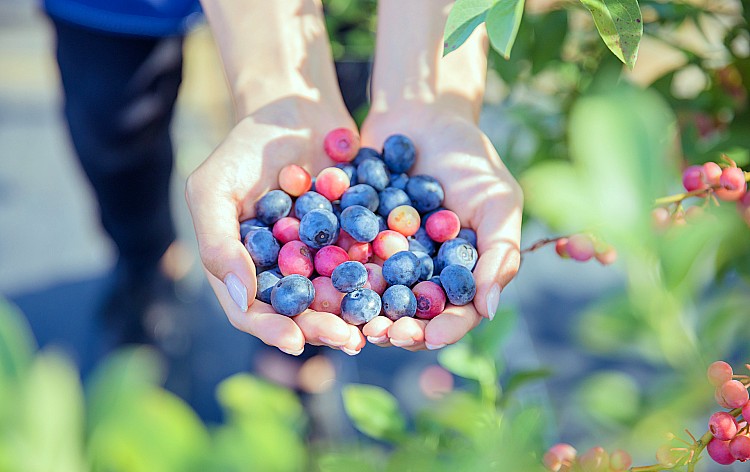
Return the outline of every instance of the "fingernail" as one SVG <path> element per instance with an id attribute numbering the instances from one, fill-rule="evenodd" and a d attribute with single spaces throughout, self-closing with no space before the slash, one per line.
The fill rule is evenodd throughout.
<path id="1" fill-rule="evenodd" d="M 238 276 L 233 273 L 228 273 L 224 280 L 224 282 L 230 296 L 233 300 L 243 312 L 247 312 L 248 308 L 247 289 Z"/>
<path id="2" fill-rule="evenodd" d="M 285 353 L 294 356 L 298 356 L 304 351 L 304 347 L 298 350 L 288 349 L 283 348 L 279 347 L 280 350 Z"/>
<path id="3" fill-rule="evenodd" d="M 321 342 L 330 346 L 332 346 L 339 347 L 344 345 L 347 341 L 341 342 L 335 342 L 325 337 L 319 337 L 320 342 Z"/>
<path id="4" fill-rule="evenodd" d="M 429 350 L 435 350 L 440 349 L 446 346 L 446 344 L 439 344 L 433 345 L 429 343 L 425 342 L 425 347 Z"/>
<path id="5" fill-rule="evenodd" d="M 493 320 L 498 307 L 501 290 L 500 286 L 496 282 L 491 288 L 487 296 L 487 307 L 488 317 L 491 322 Z"/>
<path id="6" fill-rule="evenodd" d="M 382 344 L 387 342 L 389 337 L 385 336 L 376 337 L 374 336 L 368 336 L 367 339 L 370 343 L 377 344 Z"/>
<path id="7" fill-rule="evenodd" d="M 407 347 L 411 346 L 415 344 L 415 341 L 412 339 L 405 340 L 401 340 L 391 339 L 390 341 L 394 346 L 401 347 Z"/>
<path id="8" fill-rule="evenodd" d="M 358 354 L 359 354 L 360 350 L 354 350 L 343 347 L 341 347 L 341 350 L 350 356 L 354 356 Z"/>

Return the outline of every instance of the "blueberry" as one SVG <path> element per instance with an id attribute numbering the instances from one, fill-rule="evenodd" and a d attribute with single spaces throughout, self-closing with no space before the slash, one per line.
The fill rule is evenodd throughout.
<path id="1" fill-rule="evenodd" d="M 271 302 L 271 294 L 272 290 L 278 282 L 284 277 L 278 269 L 265 271 L 257 275 L 257 285 L 256 298 L 262 302 L 270 304 Z"/>
<path id="2" fill-rule="evenodd" d="M 411 206 L 412 202 L 407 194 L 402 190 L 392 187 L 388 187 L 379 193 L 379 204 L 378 213 L 385 218 L 387 218 L 391 211 L 395 208 L 402 205 L 407 205 Z"/>
<path id="3" fill-rule="evenodd" d="M 383 159 L 388 168 L 393 172 L 398 173 L 407 172 L 412 166 L 416 158 L 416 150 L 412 141 L 404 135 L 397 134 L 388 137 L 384 143 L 383 152 Z"/>
<path id="4" fill-rule="evenodd" d="M 449 301 L 454 305 L 460 306 L 465 305 L 472 301 L 476 293 L 476 286 L 474 278 L 470 270 L 461 265 L 456 264 L 452 264 L 445 267 L 440 274 L 440 280 L 443 288 Z"/>
<path id="5" fill-rule="evenodd" d="M 315 290 L 311 281 L 305 277 L 297 274 L 292 274 L 281 279 L 271 291 L 271 303 L 275 311 L 280 314 L 287 316 L 295 316 L 301 313 L 307 309 L 313 301 L 315 294 Z"/>
<path id="6" fill-rule="evenodd" d="M 316 192 L 316 181 L 317 177 L 316 176 L 312 176 L 311 181 L 311 187 L 309 191 Z"/>
<path id="7" fill-rule="evenodd" d="M 266 229 L 269 227 L 256 218 L 251 218 L 240 222 L 240 240 L 244 241 L 245 237 L 250 230 L 255 229 Z"/>
<path id="8" fill-rule="evenodd" d="M 434 266 L 433 260 L 427 253 L 419 251 L 411 251 L 418 257 L 419 263 L 419 280 L 424 281 L 429 280 L 433 276 Z"/>
<path id="9" fill-rule="evenodd" d="M 377 191 L 367 184 L 358 184 L 352 186 L 344 192 L 341 198 L 341 205 L 342 209 L 355 205 L 359 205 L 365 207 L 374 212 L 378 209 L 379 203 L 379 199 Z"/>
<path id="10" fill-rule="evenodd" d="M 379 223 L 375 214 L 365 207 L 358 205 L 353 205 L 343 210 L 340 219 L 342 228 L 357 241 L 362 242 L 372 242 L 379 232 Z"/>
<path id="11" fill-rule="evenodd" d="M 316 249 L 333 244 L 337 241 L 340 229 L 338 220 L 336 216 L 332 211 L 319 209 L 314 209 L 303 216 L 300 222 L 299 232 L 300 240 L 310 247 Z"/>
<path id="12" fill-rule="evenodd" d="M 357 182 L 357 175 L 356 166 L 350 163 L 338 163 L 335 167 L 342 169 L 346 173 L 349 178 L 350 182 Z"/>
<path id="13" fill-rule="evenodd" d="M 442 203 L 444 199 L 444 190 L 438 181 L 431 176 L 423 175 L 417 175 L 410 178 L 406 186 L 406 192 L 411 199 L 415 208 L 421 213 L 426 213 L 439 207 Z"/>
<path id="14" fill-rule="evenodd" d="M 409 179 L 408 175 L 405 173 L 390 173 L 390 181 L 389 186 L 403 190 L 404 190 Z"/>
<path id="15" fill-rule="evenodd" d="M 379 152 L 373 148 L 365 147 L 361 147 L 352 162 L 353 166 L 358 166 L 365 160 L 370 159 L 381 160 L 381 156 Z"/>
<path id="16" fill-rule="evenodd" d="M 436 253 L 435 242 L 429 237 L 424 227 L 422 225 L 414 235 L 408 238 L 409 244 L 409 250 L 423 252 L 433 257 Z"/>
<path id="17" fill-rule="evenodd" d="M 269 229 L 258 229 L 250 230 L 245 237 L 244 244 L 250 255 L 255 265 L 259 267 L 269 267 L 275 265 L 277 261 L 280 248 L 278 241 L 274 237 Z"/>
<path id="18" fill-rule="evenodd" d="M 477 248 L 477 234 L 473 229 L 469 228 L 462 228 L 459 232 L 457 237 L 465 240 L 474 247 Z"/>
<path id="19" fill-rule="evenodd" d="M 401 285 L 412 286 L 419 278 L 420 271 L 419 262 L 419 258 L 414 254 L 408 251 L 400 251 L 393 255 L 384 262 L 382 269 L 383 276 L 389 285 Z"/>
<path id="20" fill-rule="evenodd" d="M 354 325 L 360 325 L 365 324 L 380 314 L 381 308 L 381 300 L 379 295 L 371 289 L 360 289 L 346 294 L 343 298 L 341 304 L 341 316 L 347 322 Z"/>
<path id="21" fill-rule="evenodd" d="M 456 238 L 447 241 L 442 244 L 438 252 L 437 259 L 441 267 L 446 267 L 452 264 L 458 264 L 465 267 L 470 271 L 474 269 L 478 258 L 477 250 L 466 240 L 460 238 Z"/>
<path id="22" fill-rule="evenodd" d="M 330 201 L 316 192 L 313 191 L 309 191 L 297 198 L 295 205 L 295 214 L 297 218 L 301 220 L 307 213 L 315 209 L 318 209 L 332 211 L 333 209 Z"/>
<path id="23" fill-rule="evenodd" d="M 340 201 L 334 201 L 336 202 L 332 202 L 332 211 L 338 220 L 339 218 L 340 220 L 340 215 L 343 210 L 341 206 Z"/>
<path id="24" fill-rule="evenodd" d="M 376 215 L 377 221 L 378 219 L 379 232 L 385 231 L 385 230 L 389 229 L 387 223 L 386 219 L 384 218 L 380 215 Z"/>
<path id="25" fill-rule="evenodd" d="M 373 159 L 367 159 L 358 165 L 357 170 L 358 183 L 363 184 L 368 184 L 378 191 L 384 190 L 389 185 L 389 174 L 384 163 L 382 161 Z"/>
<path id="26" fill-rule="evenodd" d="M 409 287 L 402 285 L 393 285 L 384 292 L 382 298 L 383 311 L 388 318 L 394 321 L 403 317 L 414 317 L 417 309 L 417 301 L 415 295 Z"/>
<path id="27" fill-rule="evenodd" d="M 437 275 L 441 275 L 440 274 L 442 270 L 445 266 L 437 256 L 433 256 L 433 274 Z"/>
<path id="28" fill-rule="evenodd" d="M 435 275 L 429 279 L 429 281 L 434 283 L 441 287 L 442 289 L 442 285 L 441 281 L 440 276 Z"/>
<path id="29" fill-rule="evenodd" d="M 263 196 L 255 205 L 256 218 L 266 225 L 271 225 L 280 219 L 290 214 L 292 203 L 292 198 L 282 190 L 272 190 Z"/>
<path id="30" fill-rule="evenodd" d="M 340 292 L 347 293 L 363 288 L 368 280 L 368 274 L 366 268 L 362 263 L 355 261 L 346 261 L 337 266 L 333 271 L 331 275 L 331 280 L 334 287 Z"/>

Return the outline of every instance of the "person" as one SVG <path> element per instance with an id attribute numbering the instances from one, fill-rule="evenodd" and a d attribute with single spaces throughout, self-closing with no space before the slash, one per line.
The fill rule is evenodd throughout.
<path id="1" fill-rule="evenodd" d="M 477 124 L 485 86 L 487 34 L 480 26 L 462 47 L 442 59 L 443 31 L 451 0 L 380 0 L 370 111 L 360 130 L 362 145 L 379 148 L 388 134 L 401 133 L 411 137 L 420 153 L 413 172 L 429 174 L 441 181 L 446 191 L 445 206 L 457 212 L 462 222 L 477 230 L 479 257 L 474 273 L 478 288 L 474 303 L 461 307 L 450 306 L 431 321 L 403 318 L 393 322 L 381 316 L 359 329 L 333 314 L 309 310 L 291 319 L 275 313 L 269 305 L 254 301 L 256 284 L 254 264 L 238 236 L 239 221 L 252 217 L 255 200 L 275 186 L 280 168 L 294 162 L 314 173 L 331 164 L 320 145 L 328 131 L 342 127 L 358 130 L 345 108 L 336 81 L 321 5 L 315 0 L 262 1 L 258 0 L 203 0 L 203 7 L 219 47 L 235 104 L 238 122 L 223 142 L 187 180 L 186 195 L 207 277 L 232 325 L 289 354 L 300 355 L 308 344 L 329 346 L 354 355 L 369 341 L 380 346 L 398 346 L 410 350 L 435 349 L 457 342 L 483 319 L 494 317 L 503 287 L 514 277 L 520 263 L 521 190 Z"/>

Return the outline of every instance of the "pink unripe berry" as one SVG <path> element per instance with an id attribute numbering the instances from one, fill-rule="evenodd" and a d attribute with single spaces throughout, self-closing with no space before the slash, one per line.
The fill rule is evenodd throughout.
<path id="1" fill-rule="evenodd" d="M 737 204 L 737 208 L 741 216 L 747 225 L 750 226 L 750 192 L 746 191 L 742 198 L 738 200 Z"/>
<path id="2" fill-rule="evenodd" d="M 398 232 L 405 236 L 413 236 L 418 230 L 421 223 L 421 219 L 418 212 L 415 208 L 408 205 L 402 205 L 393 209 L 389 214 L 387 220 L 387 224 L 390 229 Z"/>
<path id="3" fill-rule="evenodd" d="M 339 200 L 342 195 L 350 187 L 350 180 L 347 174 L 341 169 L 334 167 L 324 168 L 317 176 L 316 181 L 316 192 L 322 195 L 330 201 Z"/>
<path id="4" fill-rule="evenodd" d="M 442 313 L 445 307 L 446 297 L 442 288 L 434 282 L 426 281 L 421 281 L 412 289 L 417 301 L 417 306 L 416 317 L 422 319 L 431 319 Z"/>
<path id="5" fill-rule="evenodd" d="M 548 451 L 543 456 L 543 464 L 549 471 L 554 472 L 558 472 L 562 468 L 563 464 L 558 456 Z"/>
<path id="6" fill-rule="evenodd" d="M 686 168 L 683 172 L 682 182 L 686 191 L 690 192 L 696 190 L 707 188 L 707 186 L 704 180 L 703 170 L 703 166 L 693 165 Z"/>
<path id="7" fill-rule="evenodd" d="M 568 238 L 562 237 L 556 240 L 555 247 L 555 251 L 561 258 L 566 259 L 571 258 L 567 250 Z"/>
<path id="8" fill-rule="evenodd" d="M 373 263 L 365 263 L 364 265 L 367 271 L 368 277 L 369 288 L 371 289 L 380 295 L 384 293 L 388 286 L 382 274 L 382 268 L 380 265 Z"/>
<path id="9" fill-rule="evenodd" d="M 709 430 L 718 440 L 731 440 L 736 436 L 738 429 L 738 425 L 736 419 L 731 414 L 721 411 L 713 414 L 710 418 L 708 424 Z"/>
<path id="10" fill-rule="evenodd" d="M 710 457 L 716 462 L 723 465 L 727 465 L 732 464 L 735 460 L 729 448 L 729 441 L 724 441 L 714 438 L 707 445 L 706 449 Z"/>
<path id="11" fill-rule="evenodd" d="M 721 390 L 719 385 L 714 391 L 714 398 L 718 405 L 724 408 L 730 409 L 731 408 L 724 399 L 721 394 Z"/>
<path id="12" fill-rule="evenodd" d="M 341 228 L 339 235 L 336 245 L 347 251 L 350 249 L 351 245 L 357 242 L 354 238 Z"/>
<path id="13" fill-rule="evenodd" d="M 652 210 L 651 215 L 652 223 L 654 227 L 658 230 L 663 231 L 669 228 L 671 221 L 671 216 L 668 209 L 663 207 L 659 207 Z"/>
<path id="14" fill-rule="evenodd" d="M 564 443 L 558 443 L 550 448 L 543 456 L 543 461 L 546 468 L 553 472 L 557 472 L 561 469 L 563 465 L 571 465 L 575 459 L 577 451 L 571 445 Z"/>
<path id="15" fill-rule="evenodd" d="M 750 422 L 750 402 L 749 400 L 742 408 L 742 415 L 745 422 Z"/>
<path id="16" fill-rule="evenodd" d="M 314 264 L 316 272 L 319 274 L 326 277 L 330 277 L 334 269 L 340 264 L 349 260 L 348 252 L 340 247 L 330 245 L 332 246 L 325 246 L 318 250 L 314 258 Z"/>
<path id="17" fill-rule="evenodd" d="M 733 458 L 741 462 L 744 462 L 750 459 L 750 438 L 746 435 L 739 435 L 730 441 L 729 448 L 731 454 Z"/>
<path id="18" fill-rule="evenodd" d="M 350 247 L 348 251 L 349 258 L 351 261 L 355 261 L 359 262 L 363 264 L 369 262 L 373 254 L 372 247 L 371 243 L 365 242 L 354 242 Z"/>
<path id="19" fill-rule="evenodd" d="M 748 401 L 750 396 L 746 387 L 739 380 L 729 380 L 719 387 L 719 392 L 721 397 L 730 408 L 742 408 Z"/>
<path id="20" fill-rule="evenodd" d="M 299 240 L 299 231 L 300 221 L 293 217 L 283 217 L 274 224 L 272 231 L 273 235 L 282 245 L 295 240 Z"/>
<path id="21" fill-rule="evenodd" d="M 295 274 L 301 275 L 305 277 L 310 277 L 314 271 L 313 257 L 310 248 L 300 241 L 290 241 L 282 246 L 281 250 L 279 251 L 278 262 L 279 269 L 284 276 Z"/>
<path id="22" fill-rule="evenodd" d="M 594 242 L 590 236 L 582 233 L 572 235 L 568 238 L 567 251 L 572 259 L 583 262 L 589 260 L 594 256 L 595 252 Z"/>
<path id="23" fill-rule="evenodd" d="M 632 458 L 629 453 L 623 450 L 615 450 L 610 456 L 610 468 L 612 472 L 624 472 L 630 468 L 632 464 Z"/>
<path id="24" fill-rule="evenodd" d="M 327 155 L 336 162 L 348 162 L 354 159 L 358 152 L 360 147 L 360 138 L 355 132 L 347 128 L 338 128 L 331 131 L 325 136 L 324 143 L 324 149 Z"/>
<path id="25" fill-rule="evenodd" d="M 425 225 L 425 229 L 429 237 L 434 241 L 441 243 L 457 237 L 461 228 L 461 224 L 458 216 L 453 212 L 449 210 L 441 210 L 432 214 L 427 220 Z"/>
<path id="26" fill-rule="evenodd" d="M 609 466 L 609 457 L 606 451 L 601 446 L 597 446 L 591 448 L 580 456 L 579 463 L 583 472 L 608 472 Z"/>
<path id="27" fill-rule="evenodd" d="M 599 243 L 595 245 L 595 257 L 600 264 L 605 265 L 609 265 L 613 263 L 617 260 L 617 252 L 612 246 L 605 243 Z"/>
<path id="28" fill-rule="evenodd" d="M 296 197 L 301 195 L 310 190 L 312 185 L 312 179 L 309 173 L 303 168 L 297 165 L 292 164 L 283 167 L 279 173 L 279 184 L 280 188 L 290 195 Z"/>
<path id="29" fill-rule="evenodd" d="M 703 164 L 703 172 L 705 183 L 711 186 L 719 185 L 722 172 L 721 167 L 717 163 L 713 162 L 707 162 Z"/>
<path id="30" fill-rule="evenodd" d="M 397 231 L 389 230 L 385 230 L 380 232 L 372 242 L 373 253 L 378 257 L 384 260 L 387 259 L 397 252 L 406 251 L 409 249 L 409 243 L 405 236 Z"/>
<path id="31" fill-rule="evenodd" d="M 733 371 L 732 366 L 723 361 L 714 361 L 707 369 L 707 376 L 710 383 L 716 387 L 720 386 L 726 382 L 732 379 Z"/>
<path id="32" fill-rule="evenodd" d="M 721 187 L 715 190 L 716 197 L 726 201 L 736 201 L 741 199 L 746 191 L 747 187 L 743 170 L 736 167 L 731 167 L 723 169 L 719 182 Z"/>
<path id="33" fill-rule="evenodd" d="M 339 315 L 341 310 L 341 302 L 345 294 L 337 290 L 333 285 L 329 277 L 320 276 L 315 278 L 312 282 L 315 292 L 314 298 L 310 308 L 316 311 L 330 313 Z"/>

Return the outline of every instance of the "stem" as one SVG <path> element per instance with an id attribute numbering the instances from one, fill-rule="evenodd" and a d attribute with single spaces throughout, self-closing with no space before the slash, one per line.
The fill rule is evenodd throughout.
<path id="1" fill-rule="evenodd" d="M 532 245 L 522 249 L 520 254 L 529 253 L 535 251 L 546 245 L 558 242 L 558 240 L 568 236 L 561 236 L 554 238 L 547 238 L 541 239 L 533 243 Z"/>

